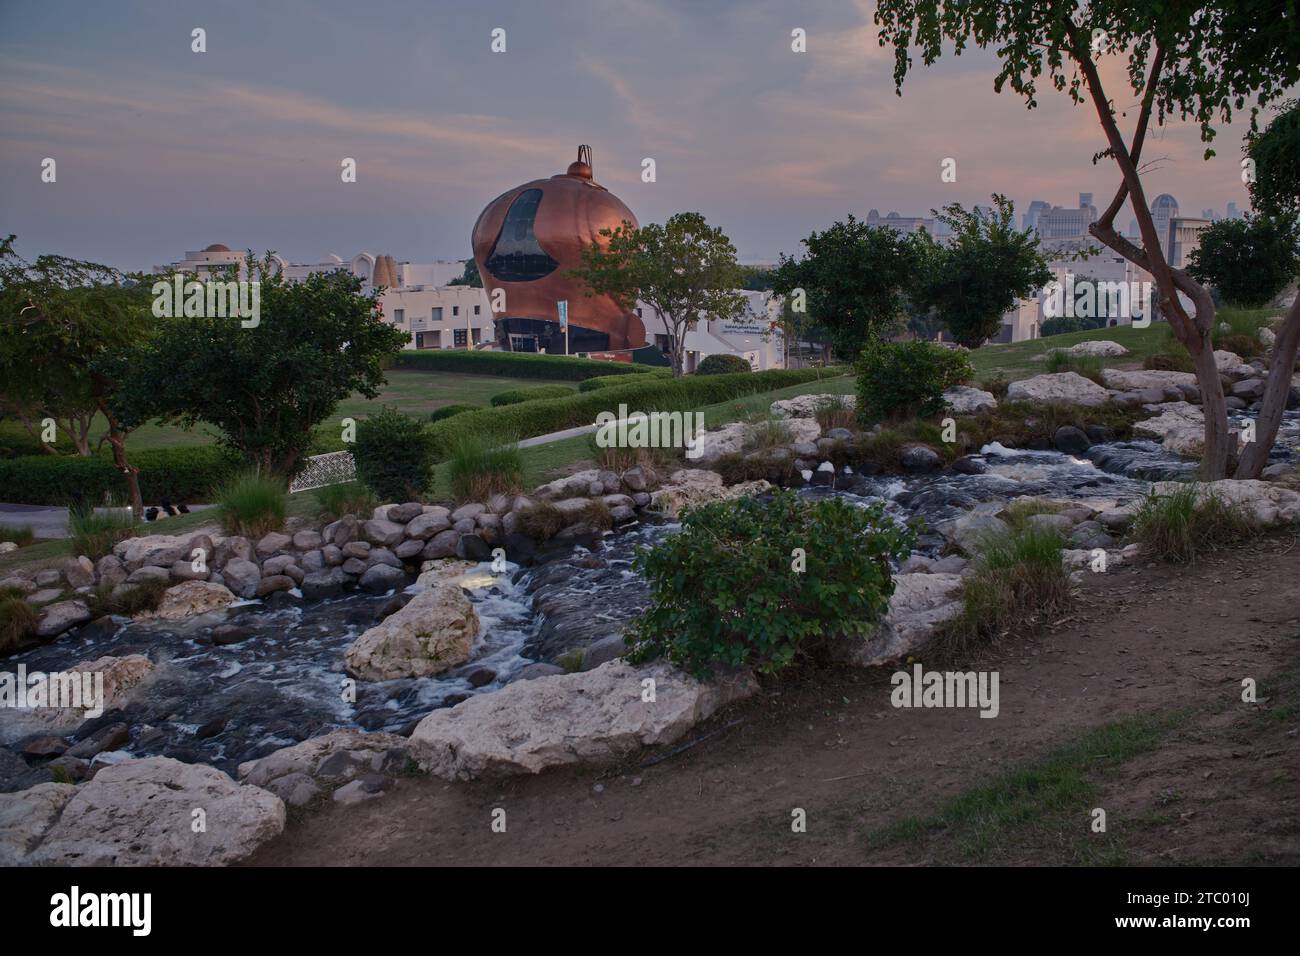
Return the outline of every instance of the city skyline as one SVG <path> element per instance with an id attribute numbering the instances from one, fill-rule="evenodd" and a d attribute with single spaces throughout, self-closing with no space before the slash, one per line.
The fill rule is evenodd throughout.
<path id="1" fill-rule="evenodd" d="M 901 98 L 894 94 L 891 55 L 876 46 L 871 4 L 809 3 L 792 12 L 777 3 L 726 4 L 704 10 L 674 0 L 640 3 L 591 1 L 551 6 L 488 4 L 471 10 L 392 3 L 368 7 L 364 19 L 344 4 L 176 4 L 160 12 L 133 3 L 67 15 L 67 6 L 8 6 L 0 12 L 1 205 L 25 255 L 58 252 L 136 271 L 213 243 L 275 251 L 294 263 L 368 250 L 414 261 L 467 258 L 476 211 L 514 183 L 562 172 L 581 142 L 593 145 L 595 174 L 648 223 L 687 209 L 699 211 L 731 237 L 743 261 L 762 262 L 800 251 L 800 239 L 851 213 L 864 220 L 871 209 L 921 217 L 950 202 L 987 204 L 993 191 L 1013 197 L 1019 222 L 1032 199 L 1070 208 L 1082 192 L 1104 207 L 1119 181 L 1111 165 L 1090 159 L 1105 143 L 1090 107 L 1046 91 L 1032 112 L 1012 93 L 993 94 L 993 55 L 977 50 L 914 72 Z M 1245 116 L 1218 128 L 1215 159 L 1204 161 L 1196 127 L 1176 123 L 1156 132 L 1148 145 L 1147 199 L 1170 192 L 1186 213 L 1250 204 L 1238 167 Z M 1117 59 L 1106 61 L 1107 88 L 1122 106 L 1130 96 Z M 58 182 L 40 181 L 43 158 L 57 159 Z M 205 28 L 207 53 L 191 52 L 191 29 Z M 357 160 L 357 182 L 340 181 L 342 159 Z M 794 28 L 807 30 L 807 53 L 789 49 Z M 957 182 L 941 182 L 941 163 L 956 158 Z M 492 29 L 505 29 L 506 53 L 491 52 Z M 640 179 L 645 157 L 655 158 L 657 182 Z"/>

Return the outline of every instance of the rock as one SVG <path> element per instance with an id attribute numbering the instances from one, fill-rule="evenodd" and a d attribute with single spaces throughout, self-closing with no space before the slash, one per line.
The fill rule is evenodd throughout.
<path id="1" fill-rule="evenodd" d="M 405 573 L 399 568 L 395 568 L 385 564 L 376 564 L 364 572 L 359 581 L 359 587 L 363 590 L 376 594 L 380 594 L 403 587 L 407 579 Z"/>
<path id="2" fill-rule="evenodd" d="M 131 572 L 126 578 L 125 583 L 135 585 L 155 581 L 167 582 L 171 580 L 170 568 L 166 568 L 154 566 L 142 566 Z"/>
<path id="3" fill-rule="evenodd" d="M 360 534 L 360 524 L 354 515 L 345 515 L 332 526 L 332 534 L 327 536 L 335 547 L 341 549 L 358 538 Z"/>
<path id="4" fill-rule="evenodd" d="M 280 797 L 287 805 L 298 807 L 304 806 L 316 798 L 321 792 L 320 786 L 310 777 L 303 773 L 291 773 L 268 783 L 265 788 Z"/>
<path id="5" fill-rule="evenodd" d="M 95 582 L 95 566 L 85 555 L 77 558 L 69 558 L 61 564 L 62 573 L 70 588 L 75 589 L 92 586 Z"/>
<path id="6" fill-rule="evenodd" d="M 327 570 L 307 574 L 299 585 L 305 600 L 319 600 L 333 597 L 341 593 L 348 579 L 340 567 L 332 567 Z"/>
<path id="7" fill-rule="evenodd" d="M 232 558 L 225 566 L 222 571 L 222 576 L 228 588 L 240 598 L 249 599 L 254 597 L 262 576 L 260 567 L 254 562 L 238 558 Z"/>
<path id="8" fill-rule="evenodd" d="M 600 639 L 594 642 L 585 649 L 582 657 L 581 670 L 588 671 L 600 666 L 609 661 L 621 658 L 626 654 L 628 649 L 622 634 L 614 634 Z"/>
<path id="9" fill-rule="evenodd" d="M 1260 378 L 1253 378 L 1235 383 L 1231 389 L 1232 396 L 1251 402 L 1262 398 L 1266 385 L 1265 380 Z"/>
<path id="10" fill-rule="evenodd" d="M 339 729 L 278 750 L 259 759 L 242 763 L 238 768 L 239 779 L 248 784 L 269 789 L 285 798 L 284 791 L 297 791 L 305 781 L 314 784 L 318 780 L 334 783 L 364 774 L 385 771 L 400 771 L 405 769 L 409 748 L 408 741 L 393 734 L 364 732 L 353 729 Z M 314 797 L 314 792 L 309 797 L 304 794 L 300 797 L 305 803 Z"/>
<path id="11" fill-rule="evenodd" d="M 295 550 L 302 552 L 309 552 L 317 549 L 321 547 L 323 543 L 323 539 L 321 534 L 312 530 L 304 530 L 295 533 L 292 537 L 292 545 Z"/>
<path id="12" fill-rule="evenodd" d="M 1237 368 L 1243 365 L 1242 358 L 1235 353 L 1225 350 L 1214 350 L 1213 355 L 1216 367 L 1221 372 Z"/>
<path id="13" fill-rule="evenodd" d="M 1128 354 L 1128 350 L 1118 343 L 1110 340 L 1091 340 L 1078 343 L 1064 350 L 1073 356 L 1095 356 L 1110 357 Z"/>
<path id="14" fill-rule="evenodd" d="M 25 860 L 34 865 L 135 866 L 185 865 L 196 866 L 225 865 L 242 859 L 283 830 L 285 819 L 284 803 L 276 796 L 257 787 L 236 784 L 229 776 L 208 765 L 184 763 L 164 756 L 122 761 L 103 768 L 88 782 L 79 786 Z M 195 833 L 192 825 L 196 808 L 204 810 L 206 830 Z"/>
<path id="15" fill-rule="evenodd" d="M 223 646 L 234 645 L 248 639 L 253 636 L 253 632 L 248 628 L 237 625 L 221 625 L 213 630 L 212 639 L 214 645 Z"/>
<path id="16" fill-rule="evenodd" d="M 817 410 L 823 403 L 827 404 L 834 403 L 846 408 L 856 407 L 856 398 L 851 395 L 829 394 L 807 394 L 777 401 L 772 403 L 769 410 L 772 417 L 780 419 L 800 418 L 813 419 Z"/>
<path id="17" fill-rule="evenodd" d="M 1029 516 L 1025 521 L 1029 526 L 1045 530 L 1055 531 L 1064 536 L 1072 531 L 1075 523 L 1067 515 L 1052 513 L 1041 513 Z"/>
<path id="18" fill-rule="evenodd" d="M 50 828 L 60 817 L 68 803 L 77 792 L 77 786 L 65 783 L 42 783 L 15 793 L 0 794 L 0 866 L 22 866 Z"/>
<path id="19" fill-rule="evenodd" d="M 44 588 L 28 594 L 25 598 L 27 602 L 35 606 L 40 606 L 49 604 L 63 597 L 65 592 L 63 588 L 56 587 L 54 588 Z"/>
<path id="20" fill-rule="evenodd" d="M 941 459 L 937 452 L 924 445 L 915 444 L 906 447 L 901 451 L 899 459 L 902 466 L 906 471 L 913 473 L 927 473 L 935 470 L 941 466 Z"/>
<path id="21" fill-rule="evenodd" d="M 80 600 L 68 600 L 49 605 L 42 612 L 35 629 L 38 637 L 51 638 L 91 619 L 92 615 L 86 603 Z"/>
<path id="22" fill-rule="evenodd" d="M 256 589 L 256 597 L 266 597 L 274 593 L 292 590 L 296 585 L 295 580 L 287 575 L 273 575 L 268 577 L 264 577 L 260 580 Z"/>
<path id="23" fill-rule="evenodd" d="M 372 544 L 387 547 L 393 547 L 402 541 L 404 537 L 404 526 L 386 519 L 373 519 L 365 522 L 363 529 L 365 540 Z"/>
<path id="24" fill-rule="evenodd" d="M 1152 435 L 1160 439 L 1165 448 L 1178 454 L 1198 457 L 1203 448 L 1204 436 L 1204 416 L 1201 408 L 1186 402 L 1176 402 L 1163 405 L 1158 416 L 1135 423 L 1133 429 L 1136 434 Z"/>
<path id="25" fill-rule="evenodd" d="M 292 544 L 292 539 L 289 535 L 277 532 L 272 532 L 265 535 L 256 545 L 256 553 L 260 556 L 265 557 L 288 549 Z"/>
<path id="26" fill-rule="evenodd" d="M 456 554 L 459 558 L 477 562 L 490 560 L 492 548 L 481 534 L 465 534 L 460 537 Z"/>
<path id="27" fill-rule="evenodd" d="M 486 511 L 486 506 L 479 503 L 470 503 L 457 508 L 450 516 L 453 523 L 467 519 L 476 519 Z"/>
<path id="28" fill-rule="evenodd" d="M 96 564 L 95 569 L 100 582 L 110 587 L 114 587 L 126 580 L 128 573 L 125 569 L 122 561 L 116 555 L 110 554 L 100 558 Z"/>
<path id="29" fill-rule="evenodd" d="M 621 481 L 628 489 L 634 492 L 645 492 L 655 484 L 656 477 L 651 469 L 641 466 L 635 466 L 624 472 Z"/>
<path id="30" fill-rule="evenodd" d="M 968 565 L 968 561 L 957 555 L 950 555 L 935 562 L 930 569 L 930 573 L 941 574 L 960 574 Z"/>
<path id="31" fill-rule="evenodd" d="M 379 565 L 386 565 L 392 568 L 402 569 L 403 564 L 391 550 L 381 547 L 376 547 L 371 550 L 365 561 L 367 569 Z"/>
<path id="32" fill-rule="evenodd" d="M 1082 455 L 1090 448 L 1092 443 L 1086 433 L 1077 427 L 1067 425 L 1057 428 L 1053 438 L 1053 443 L 1057 450 L 1063 453 L 1071 455 Z"/>
<path id="33" fill-rule="evenodd" d="M 1004 533 L 1008 528 L 1006 523 L 992 515 L 970 512 L 955 519 L 947 524 L 940 527 L 940 531 L 959 548 L 967 554 L 975 554 L 979 549 L 980 539 L 991 534 Z"/>
<path id="34" fill-rule="evenodd" d="M 424 513 L 422 504 L 418 502 L 409 502 L 390 506 L 386 515 L 387 520 L 391 522 L 404 525 Z"/>
<path id="35" fill-rule="evenodd" d="M 1197 385 L 1195 373 L 1154 370 L 1125 370 L 1106 368 L 1101 373 L 1104 384 L 1109 388 L 1130 391 L 1152 388 L 1163 389 L 1167 386 L 1177 387 L 1181 384 Z"/>
<path id="36" fill-rule="evenodd" d="M 772 487 L 766 480 L 744 482 L 730 487 L 724 486 L 721 476 L 714 472 L 700 469 L 681 469 L 671 475 L 668 483 L 652 493 L 650 508 L 675 518 L 686 507 L 701 504 L 709 501 L 761 494 Z"/>
<path id="37" fill-rule="evenodd" d="M 1231 506 L 1239 509 L 1261 526 L 1270 527 L 1300 522 L 1300 493 L 1266 481 L 1253 480 L 1223 479 L 1194 485 L 1199 501 L 1212 494 Z M 1152 493 L 1163 496 L 1188 487 L 1184 484 L 1176 482 L 1157 482 L 1152 485 Z"/>
<path id="38" fill-rule="evenodd" d="M 122 721 L 102 726 L 66 751 L 71 757 L 89 760 L 101 752 L 116 750 L 130 740 L 129 727 Z"/>
<path id="39" fill-rule="evenodd" d="M 102 711 L 106 712 L 123 707 L 140 683 L 154 670 L 154 665 L 147 657 L 137 654 L 121 656 L 103 656 L 91 661 L 84 661 L 64 670 L 73 673 L 89 673 L 93 675 L 96 688 L 102 678 L 103 698 L 98 702 L 83 702 L 84 706 L 38 708 L 33 712 L 51 726 L 57 728 L 74 727 L 89 717 L 88 711 L 97 709 L 94 703 L 102 703 Z"/>
<path id="40" fill-rule="evenodd" d="M 432 560 L 454 556 L 457 552 L 460 534 L 457 530 L 447 529 L 436 534 L 429 539 L 420 556 L 426 560 Z"/>
<path id="41" fill-rule="evenodd" d="M 322 547 L 321 553 L 323 565 L 327 567 L 333 567 L 341 565 L 344 559 L 341 548 L 331 544 Z"/>
<path id="42" fill-rule="evenodd" d="M 968 455 L 957 459 L 952 463 L 951 468 L 954 472 L 972 475 L 985 474 L 988 470 L 987 463 L 976 457 Z"/>
<path id="43" fill-rule="evenodd" d="M 187 560 L 181 560 L 173 563 L 169 569 L 170 579 L 177 582 L 192 581 L 207 581 L 211 575 L 211 571 L 205 566 L 200 569 L 196 569 L 195 562 Z"/>
<path id="44" fill-rule="evenodd" d="M 895 590 L 890 600 L 888 611 L 874 634 L 865 641 L 838 639 L 830 643 L 830 655 L 836 660 L 856 666 L 869 666 L 887 663 L 907 656 L 920 649 L 939 625 L 961 613 L 963 606 L 959 596 L 962 578 L 959 574 L 933 573 L 899 574 L 894 576 Z"/>
<path id="45" fill-rule="evenodd" d="M 943 396 L 946 404 L 954 413 L 959 415 L 972 414 L 984 409 L 992 410 L 997 408 L 997 398 L 990 392 L 967 386 L 955 386 L 944 391 Z"/>
<path id="46" fill-rule="evenodd" d="M 216 610 L 224 607 L 236 600 L 236 596 L 225 586 L 204 581 L 189 581 L 169 588 L 164 592 L 156 612 L 158 618 L 164 620 L 176 620 Z"/>
<path id="47" fill-rule="evenodd" d="M 426 540 L 441 532 L 445 531 L 451 527 L 451 522 L 445 509 L 439 510 L 421 514 L 410 521 L 405 528 L 405 533 L 408 538 L 416 540 Z"/>
<path id="48" fill-rule="evenodd" d="M 531 680 L 543 677 L 567 673 L 564 668 L 554 664 L 542 662 L 534 662 L 523 667 L 514 675 L 513 680 L 518 681 Z"/>
<path id="49" fill-rule="evenodd" d="M 41 588 L 61 587 L 63 581 L 62 574 L 58 569 L 50 568 L 46 568 L 37 571 L 33 578 L 36 585 Z"/>
<path id="50" fill-rule="evenodd" d="M 492 693 L 475 696 L 451 708 L 434 711 L 420 722 L 410 737 L 413 752 L 422 769 L 446 780 L 538 772 L 554 765 L 613 762 L 640 748 L 672 743 L 728 703 L 753 693 L 757 685 L 748 674 L 705 685 L 663 663 L 640 669 L 620 660 L 580 673 L 517 680 Z M 655 701 L 643 700 L 644 680 L 654 680 Z"/>
<path id="51" fill-rule="evenodd" d="M 387 778 L 376 775 L 368 775 L 362 778 L 352 781 L 337 789 L 332 796 L 333 801 L 346 805 L 352 805 L 379 796 L 392 785 Z"/>
<path id="52" fill-rule="evenodd" d="M 1106 404 L 1109 398 L 1106 388 L 1074 372 L 1060 372 L 1040 375 L 1010 383 L 1007 394 L 1007 401 L 1027 401 L 1043 403 L 1060 403 L 1096 407 Z"/>
<path id="53" fill-rule="evenodd" d="M 359 679 L 379 681 L 436 674 L 467 661 L 479 628 L 479 621 L 474 609 L 459 587 L 443 583 L 417 593 L 406 606 L 360 636 L 346 651 L 347 670 Z"/>

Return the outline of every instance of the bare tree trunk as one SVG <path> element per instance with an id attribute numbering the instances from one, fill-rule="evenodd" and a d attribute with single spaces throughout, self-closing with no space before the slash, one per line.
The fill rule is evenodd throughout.
<path id="1" fill-rule="evenodd" d="M 126 457 L 125 446 L 125 434 L 120 428 L 117 421 L 110 412 L 105 401 L 99 398 L 98 404 L 109 425 L 108 440 L 112 450 L 115 466 L 125 478 L 134 518 L 138 521 L 143 517 L 143 504 L 138 479 L 138 468 L 129 464 Z"/>
<path id="2" fill-rule="evenodd" d="M 1258 478 L 1266 465 L 1286 406 L 1293 376 L 1297 350 L 1300 345 L 1300 296 L 1296 297 L 1286 317 L 1271 351 L 1271 364 L 1256 425 L 1255 441 L 1246 446 L 1240 458 L 1234 477 L 1240 479 Z"/>

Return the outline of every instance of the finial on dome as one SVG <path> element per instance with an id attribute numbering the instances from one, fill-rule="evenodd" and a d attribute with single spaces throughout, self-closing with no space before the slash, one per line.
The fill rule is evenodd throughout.
<path id="1" fill-rule="evenodd" d="M 578 157 L 576 161 L 570 164 L 567 170 L 568 175 L 588 180 L 593 180 L 592 156 L 590 145 L 580 145 L 578 149 Z"/>

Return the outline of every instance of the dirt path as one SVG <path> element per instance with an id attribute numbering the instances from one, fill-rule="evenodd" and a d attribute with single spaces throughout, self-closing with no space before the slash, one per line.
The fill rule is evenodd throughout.
<path id="1" fill-rule="evenodd" d="M 466 784 L 411 777 L 380 798 L 352 808 L 330 804 L 293 816 L 285 834 L 249 862 L 274 865 L 645 864 L 835 864 L 920 863 L 947 859 L 943 833 L 918 842 L 881 846 L 867 837 L 906 815 L 926 815 L 970 787 L 1120 717 L 1181 711 L 1189 713 L 1153 751 L 1131 758 L 1101 782 L 1112 827 L 1128 837 L 1125 861 L 1276 862 L 1299 859 L 1300 709 L 1276 699 L 1250 708 L 1240 702 L 1242 678 L 1260 680 L 1300 664 L 1300 543 L 1288 536 L 1272 537 L 1204 559 L 1189 570 L 1145 563 L 1088 577 L 1073 615 L 1026 636 L 1012 636 L 971 665 L 1000 673 L 1001 716 L 982 720 L 974 710 L 892 709 L 890 670 L 825 670 L 802 674 L 720 714 L 691 736 L 718 733 L 684 752 L 647 768 L 648 752 L 616 769 L 549 772 L 536 777 Z M 1072 862 L 1070 853 L 1049 837 L 1011 862 Z M 493 808 L 506 809 L 506 833 L 491 831 Z M 807 813 L 807 833 L 790 830 L 795 807 Z"/>

